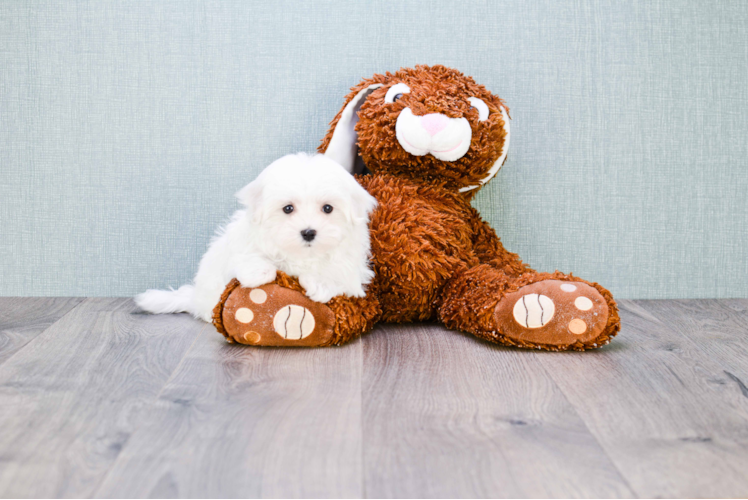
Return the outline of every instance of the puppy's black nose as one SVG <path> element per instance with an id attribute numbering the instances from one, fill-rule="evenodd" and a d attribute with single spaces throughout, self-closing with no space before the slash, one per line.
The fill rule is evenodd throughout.
<path id="1" fill-rule="evenodd" d="M 305 241 L 310 242 L 315 238 L 316 234 L 316 230 L 312 229 L 306 229 L 301 231 L 301 233 L 302 237 Z"/>

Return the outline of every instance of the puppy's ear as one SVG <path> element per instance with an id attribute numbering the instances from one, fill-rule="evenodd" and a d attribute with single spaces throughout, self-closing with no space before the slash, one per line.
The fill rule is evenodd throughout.
<path id="1" fill-rule="evenodd" d="M 248 215 L 256 222 L 260 221 L 262 217 L 262 194 L 264 183 L 261 175 L 257 179 L 245 186 L 235 194 L 240 203 L 246 207 Z"/>
<path id="2" fill-rule="evenodd" d="M 351 215 L 355 220 L 358 219 L 368 220 L 371 213 L 373 212 L 377 205 L 377 200 L 371 195 L 352 177 L 351 178 L 350 199 L 350 209 Z"/>
<path id="3" fill-rule="evenodd" d="M 319 152 L 340 164 L 350 173 L 363 173 L 358 169 L 363 170 L 363 162 L 356 162 L 358 157 L 357 134 L 354 127 L 358 121 L 358 112 L 368 96 L 372 92 L 384 84 L 380 81 L 369 80 L 361 81 L 346 98 L 344 106 L 330 124 L 330 128 L 319 148 Z"/>

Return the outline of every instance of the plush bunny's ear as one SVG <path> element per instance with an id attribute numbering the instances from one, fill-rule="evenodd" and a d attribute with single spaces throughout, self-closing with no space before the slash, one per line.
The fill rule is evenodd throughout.
<path id="1" fill-rule="evenodd" d="M 363 163 L 355 161 L 358 159 L 357 148 L 357 135 L 355 130 L 355 126 L 358 121 L 358 112 L 361 106 L 365 101 L 368 95 L 383 84 L 376 83 L 362 89 L 348 102 L 341 112 L 334 127 L 334 131 L 324 152 L 324 155 L 340 164 L 351 173 L 355 174 L 360 173 L 363 169 Z"/>
<path id="2" fill-rule="evenodd" d="M 503 165 L 507 157 L 510 140 L 510 118 L 505 107 L 501 106 L 500 108 L 502 115 L 503 128 L 505 132 L 504 142 L 502 146 L 502 150 L 499 157 L 492 167 L 489 171 L 487 176 L 480 181 L 481 184 L 464 187 L 458 190 L 461 192 L 466 192 L 480 187 L 484 185 L 496 175 Z"/>

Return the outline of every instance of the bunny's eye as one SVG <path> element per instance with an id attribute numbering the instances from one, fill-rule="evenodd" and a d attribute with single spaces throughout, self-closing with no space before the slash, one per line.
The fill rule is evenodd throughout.
<path id="1" fill-rule="evenodd" d="M 478 109 L 479 117 L 479 121 L 484 121 L 488 118 L 489 114 L 489 110 L 485 102 L 480 99 L 475 97 L 468 98 L 472 108 Z"/>
<path id="2" fill-rule="evenodd" d="M 294 210 L 294 206 L 290 204 L 283 207 L 283 211 L 285 214 L 289 214 L 293 212 Z"/>
<path id="3" fill-rule="evenodd" d="M 398 83 L 389 88 L 385 96 L 384 103 L 393 103 L 397 100 L 401 98 L 403 94 L 410 93 L 410 88 L 406 84 L 402 83 Z"/>

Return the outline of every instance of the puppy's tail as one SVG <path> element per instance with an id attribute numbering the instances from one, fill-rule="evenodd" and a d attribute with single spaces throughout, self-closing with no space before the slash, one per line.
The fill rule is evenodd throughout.
<path id="1" fill-rule="evenodd" d="M 193 299 L 195 289 L 193 285 L 185 285 L 176 290 L 159 290 L 151 289 L 136 296 L 134 300 L 139 307 L 144 310 L 156 314 L 186 312 L 194 314 Z"/>

